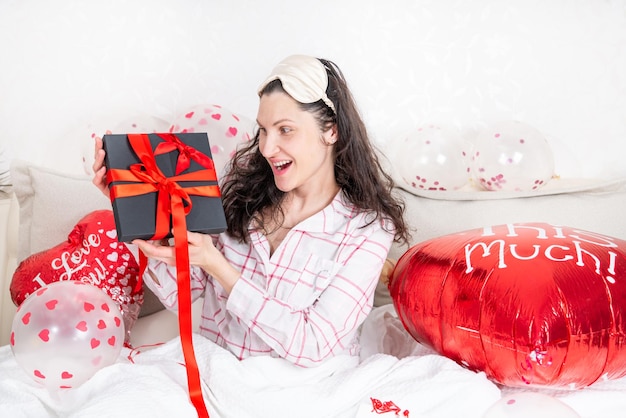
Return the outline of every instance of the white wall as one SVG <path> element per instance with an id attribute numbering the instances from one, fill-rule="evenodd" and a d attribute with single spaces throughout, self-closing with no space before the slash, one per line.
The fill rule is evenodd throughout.
<path id="1" fill-rule="evenodd" d="M 374 138 L 381 144 L 424 123 L 453 124 L 469 138 L 487 123 L 501 119 L 516 119 L 535 126 L 547 136 L 556 154 L 557 172 L 563 176 L 626 176 L 626 0 L 391 0 L 323 0 L 304 2 L 281 0 L 55 0 L 0 0 L 0 146 L 8 155 L 50 165 L 67 164 L 67 169 L 75 169 L 76 137 L 81 137 L 79 147 L 92 147 L 88 131 L 101 130 L 138 113 L 170 120 L 195 104 L 215 102 L 254 120 L 257 104 L 256 87 L 276 62 L 290 53 L 305 53 L 332 59 L 343 68 Z"/>

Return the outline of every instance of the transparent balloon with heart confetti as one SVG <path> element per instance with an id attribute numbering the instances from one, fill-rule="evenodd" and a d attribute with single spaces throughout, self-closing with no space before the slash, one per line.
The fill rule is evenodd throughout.
<path id="1" fill-rule="evenodd" d="M 114 363 L 120 354 L 124 341 L 124 324 L 119 306 L 102 290 L 92 285 L 77 281 L 61 281 L 49 284 L 41 288 L 27 298 L 19 307 L 13 321 L 10 339 L 10 345 L 16 361 L 28 375 L 51 391 L 74 388 L 83 384 L 101 369 Z"/>
<path id="2" fill-rule="evenodd" d="M 404 188 L 412 192 L 422 190 L 443 191 L 460 189 L 469 182 L 469 170 L 468 151 L 470 147 L 457 130 L 451 127 L 431 124 L 422 127 L 392 142 L 391 159 L 394 163 L 396 181 Z"/>
<path id="3" fill-rule="evenodd" d="M 224 175 L 228 164 L 239 146 L 249 141 L 252 137 L 254 123 L 245 117 L 238 115 L 219 105 L 207 105 L 203 104 L 191 107 L 185 111 L 173 121 L 168 131 L 174 133 L 197 132 L 207 132 L 211 146 L 211 151 L 218 176 Z"/>
<path id="4" fill-rule="evenodd" d="M 473 142 L 473 146 L 471 154 L 471 167 L 472 179 L 479 188 L 491 191 L 529 191 L 536 190 L 544 186 L 554 177 L 555 164 L 552 149 L 545 136 L 538 130 L 529 124 L 518 121 L 501 121 L 490 125 L 480 131 Z"/>

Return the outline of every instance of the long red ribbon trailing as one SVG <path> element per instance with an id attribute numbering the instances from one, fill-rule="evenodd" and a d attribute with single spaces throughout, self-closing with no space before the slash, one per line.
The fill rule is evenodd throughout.
<path id="1" fill-rule="evenodd" d="M 191 181 L 217 181 L 213 162 L 208 156 L 185 144 L 173 134 L 158 134 L 164 141 L 153 151 L 147 134 L 128 134 L 129 143 L 142 163 L 130 165 L 129 170 L 111 169 L 107 170 L 107 180 L 110 185 L 111 200 L 154 192 L 158 193 L 155 232 L 151 239 L 162 239 L 170 233 L 170 218 L 172 223 L 175 248 L 178 294 L 179 330 L 183 354 L 186 366 L 190 399 L 200 418 L 209 418 L 202 394 L 200 376 L 194 352 L 192 337 L 191 293 L 186 218 L 192 206 L 190 195 L 198 195 L 210 197 L 220 197 L 219 186 L 182 187 L 178 182 Z M 175 177 L 166 177 L 157 166 L 154 155 L 179 150 Z M 179 174 L 189 167 L 191 158 L 206 168 L 189 174 Z M 147 262 L 146 256 L 140 253 L 140 273 L 139 287 Z M 133 182 L 121 184 L 111 184 L 116 181 Z"/>

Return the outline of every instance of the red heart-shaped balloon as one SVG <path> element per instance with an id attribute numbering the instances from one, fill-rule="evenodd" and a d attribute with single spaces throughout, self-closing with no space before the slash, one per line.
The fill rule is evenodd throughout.
<path id="1" fill-rule="evenodd" d="M 483 371 L 494 381 L 510 386 L 583 387 L 603 378 L 618 378 L 626 375 L 626 241 L 574 228 L 538 223 L 491 226 L 436 238 L 415 245 L 402 255 L 391 275 L 389 288 L 396 310 L 405 327 L 416 340 L 430 346 L 440 353 L 471 369 Z"/>

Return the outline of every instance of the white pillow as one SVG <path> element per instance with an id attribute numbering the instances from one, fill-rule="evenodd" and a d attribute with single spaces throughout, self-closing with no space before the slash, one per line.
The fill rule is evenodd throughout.
<path id="1" fill-rule="evenodd" d="M 11 177 L 13 184 L 13 190 L 18 200 L 20 217 L 17 258 L 19 262 L 32 254 L 52 247 L 67 239 L 68 234 L 82 217 L 92 211 L 100 209 L 111 209 L 111 202 L 91 182 L 91 177 L 86 176 L 65 174 L 51 169 L 41 167 L 19 160 L 13 160 L 11 167 Z"/>
<path id="2" fill-rule="evenodd" d="M 405 218 L 413 230 L 410 246 L 394 244 L 388 257 L 397 259 L 413 244 L 436 237 L 465 230 L 504 223 L 542 222 L 579 228 L 619 238 L 626 239 L 626 223 L 624 219 L 624 210 L 626 206 L 626 178 L 611 180 L 593 180 L 553 179 L 545 187 L 533 192 L 460 191 L 408 191 L 398 188 L 397 192 L 404 200 L 406 204 Z"/>

